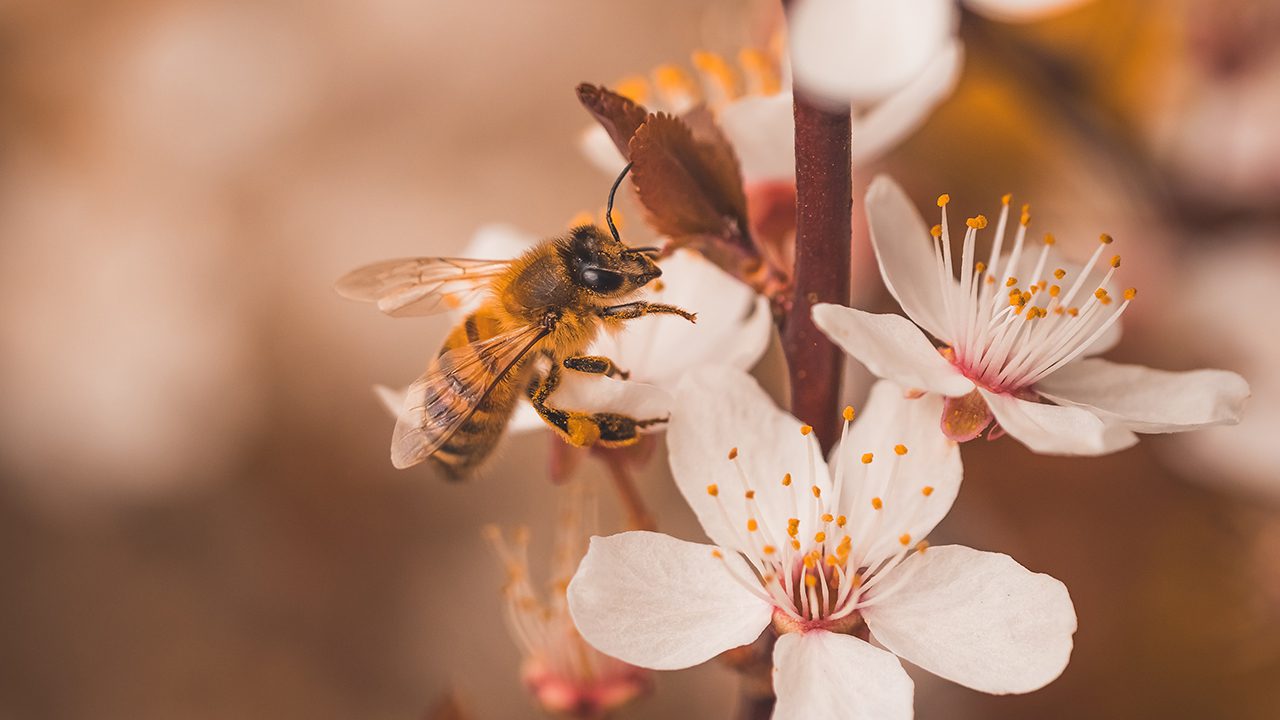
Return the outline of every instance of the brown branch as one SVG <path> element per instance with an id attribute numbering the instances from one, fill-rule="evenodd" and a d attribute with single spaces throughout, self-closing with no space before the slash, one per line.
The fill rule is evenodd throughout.
<path id="1" fill-rule="evenodd" d="M 792 414 L 813 427 L 825 450 L 836 440 L 839 425 L 837 412 L 843 359 L 842 352 L 818 330 L 811 320 L 811 306 L 821 302 L 849 304 L 852 191 L 850 146 L 851 122 L 850 111 L 836 112 L 812 104 L 798 91 L 794 99 L 797 209 L 796 242 L 793 301 L 783 328 L 783 347 L 789 366 Z"/>
<path id="2" fill-rule="evenodd" d="M 629 530 L 656 530 L 656 524 L 636 486 L 633 476 L 628 467 L 626 457 L 616 451 L 607 451 L 602 454 L 620 501 L 627 513 Z"/>

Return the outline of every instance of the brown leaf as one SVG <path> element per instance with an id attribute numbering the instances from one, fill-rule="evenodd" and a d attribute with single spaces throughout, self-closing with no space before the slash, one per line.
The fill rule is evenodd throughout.
<path id="1" fill-rule="evenodd" d="M 603 87 L 582 83 L 576 89 L 579 101 L 607 132 L 624 157 L 629 157 L 629 143 L 636 131 L 648 116 L 648 111 L 642 106 L 625 97 Z"/>
<path id="2" fill-rule="evenodd" d="M 686 122 L 663 113 L 650 115 L 631 140 L 632 177 L 640 199 L 648 212 L 654 229 L 678 242 L 712 238 L 727 242 L 754 256 L 758 254 L 750 239 L 746 200 L 738 161 L 729 143 L 710 119 L 697 119 L 699 140 Z"/>

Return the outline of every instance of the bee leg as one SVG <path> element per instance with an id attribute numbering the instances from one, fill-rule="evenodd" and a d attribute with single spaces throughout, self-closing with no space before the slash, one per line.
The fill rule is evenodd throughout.
<path id="1" fill-rule="evenodd" d="M 560 378 L 560 364 L 552 364 L 546 375 L 534 379 L 528 389 L 529 400 L 542 419 L 556 431 L 566 442 L 578 447 L 588 447 L 599 444 L 605 447 L 622 447 L 638 442 L 640 429 L 665 422 L 667 418 L 638 419 L 616 413 L 587 413 L 560 409 L 547 404 L 547 400 L 558 386 Z"/>
<path id="2" fill-rule="evenodd" d="M 629 378 L 630 372 L 619 369 L 611 359 L 601 356 L 572 356 L 564 359 L 562 363 L 565 368 L 589 374 L 607 375 L 625 380 Z"/>
<path id="3" fill-rule="evenodd" d="M 651 314 L 670 314 L 677 315 L 691 322 L 696 322 L 696 315 L 672 305 L 639 301 L 601 308 L 597 312 L 600 317 L 619 319 L 632 319 Z"/>

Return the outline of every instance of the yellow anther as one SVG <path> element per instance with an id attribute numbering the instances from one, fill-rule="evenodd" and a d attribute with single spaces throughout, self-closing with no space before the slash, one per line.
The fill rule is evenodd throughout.
<path id="1" fill-rule="evenodd" d="M 728 453 L 728 460 L 734 460 L 738 455 L 738 448 L 734 446 Z"/>
<path id="2" fill-rule="evenodd" d="M 657 85 L 664 93 L 694 96 L 696 92 L 696 86 L 690 75 L 677 65 L 668 64 L 657 67 L 653 71 L 653 76 Z"/>
<path id="3" fill-rule="evenodd" d="M 811 491 L 814 497 L 817 498 L 821 497 L 821 490 L 818 486 L 814 485 L 815 486 L 811 486 Z"/>
<path id="4" fill-rule="evenodd" d="M 1110 264 L 1112 268 L 1116 268 L 1120 267 L 1121 261 L 1121 255 L 1115 255 L 1110 259 Z"/>
<path id="5" fill-rule="evenodd" d="M 986 268 L 986 263 L 980 261 L 975 264 L 975 270 L 977 273 L 981 273 L 985 272 Z"/>
<path id="6" fill-rule="evenodd" d="M 934 487 L 925 485 L 921 491 L 923 496 L 927 497 L 933 495 Z"/>
<path id="7" fill-rule="evenodd" d="M 1099 239 L 1102 244 L 1111 244 L 1114 240 L 1112 236 L 1106 233 L 1102 233 Z"/>
<path id="8" fill-rule="evenodd" d="M 570 218 L 568 222 L 568 227 L 572 228 L 581 226 L 594 224 L 594 217 L 591 213 L 584 211 L 580 211 Z"/>
<path id="9" fill-rule="evenodd" d="M 1044 244 L 1052 246 L 1056 243 L 1056 239 L 1052 233 L 1046 233 L 1044 237 Z"/>
<path id="10" fill-rule="evenodd" d="M 766 555 L 771 555 L 776 552 L 776 548 L 772 545 L 763 545 L 762 552 Z"/>
<path id="11" fill-rule="evenodd" d="M 1024 227 L 1029 226 L 1031 220 L 1031 216 L 1029 210 L 1029 205 L 1024 205 L 1023 211 L 1022 211 L 1020 219 L 1020 224 Z"/>
<path id="12" fill-rule="evenodd" d="M 1137 293 L 1136 288 L 1129 288 L 1124 291 L 1123 296 L 1125 300 L 1131 300 L 1135 298 Z"/>
<path id="13" fill-rule="evenodd" d="M 800 428 L 800 432 L 802 436 L 808 436 L 813 430 L 812 426 L 808 425 L 802 425 Z"/>
<path id="14" fill-rule="evenodd" d="M 1050 297 L 1057 298 L 1060 294 L 1061 290 L 1060 286 L 1055 284 L 1049 287 L 1049 293 Z"/>
<path id="15" fill-rule="evenodd" d="M 869 464 L 873 461 L 874 457 L 873 453 L 868 452 L 863 454 L 860 459 L 863 464 Z"/>
<path id="16" fill-rule="evenodd" d="M 717 549 L 712 549 L 712 556 L 717 559 L 723 559 L 723 553 Z"/>
<path id="17" fill-rule="evenodd" d="M 1079 312 L 1079 308 L 1075 307 L 1067 308 L 1067 312 L 1070 316 L 1074 317 L 1078 316 Z"/>
<path id="18" fill-rule="evenodd" d="M 929 548 L 929 544 L 927 540 L 923 540 L 916 544 L 916 549 L 918 553 L 923 553 Z"/>
<path id="19" fill-rule="evenodd" d="M 749 532 L 754 532 L 758 530 L 758 524 L 757 519 L 751 518 L 747 520 L 746 526 Z"/>
<path id="20" fill-rule="evenodd" d="M 813 552 L 805 555 L 802 561 L 806 569 L 813 569 L 816 565 L 816 560 Z"/>
<path id="21" fill-rule="evenodd" d="M 792 483 L 792 477 L 790 473 L 785 473 L 782 482 L 782 486 L 790 486 Z"/>
<path id="22" fill-rule="evenodd" d="M 908 453 L 908 449 L 905 445 L 901 444 L 894 445 L 894 451 L 897 455 L 902 456 Z"/>
<path id="23" fill-rule="evenodd" d="M 853 420 L 855 416 L 855 412 L 853 406 L 846 406 L 843 410 L 842 414 L 843 418 L 847 423 Z"/>
<path id="24" fill-rule="evenodd" d="M 1001 198 L 1002 205 L 1006 206 L 1010 204 L 1012 199 L 1012 193 L 1005 193 Z"/>
<path id="25" fill-rule="evenodd" d="M 828 555 L 825 560 L 826 565 L 830 567 L 836 566 L 840 562 L 835 555 Z"/>
<path id="26" fill-rule="evenodd" d="M 630 76 L 617 82 L 613 88 L 615 92 L 639 104 L 645 104 L 648 100 L 650 89 L 648 81 L 643 76 Z"/>
<path id="27" fill-rule="evenodd" d="M 899 537 L 899 542 L 904 546 L 909 546 L 911 542 L 911 534 L 905 533 Z"/>
<path id="28" fill-rule="evenodd" d="M 1058 306 L 1053 309 L 1054 314 L 1059 315 L 1063 315 L 1065 311 L 1065 310 L 1062 306 Z"/>
<path id="29" fill-rule="evenodd" d="M 833 521 L 834 517 L 831 513 L 825 513 L 820 517 L 824 523 L 829 523 Z"/>
<path id="30" fill-rule="evenodd" d="M 842 528 L 846 525 L 847 521 L 847 517 L 843 515 L 837 516 L 836 522 L 837 526 Z"/>
<path id="31" fill-rule="evenodd" d="M 1067 273 L 1064 269 L 1059 268 L 1054 270 L 1053 274 L 1056 279 L 1060 280 L 1064 278 Z"/>
<path id="32" fill-rule="evenodd" d="M 982 229 L 986 227 L 986 218 L 981 215 L 980 215 L 966 219 L 966 225 L 971 229 Z"/>
<path id="33" fill-rule="evenodd" d="M 739 62 L 746 73 L 756 81 L 755 91 L 762 95 L 772 95 L 778 93 L 781 89 L 781 81 L 776 67 L 766 52 L 752 48 L 744 48 L 739 53 Z"/>
<path id="34" fill-rule="evenodd" d="M 719 54 L 705 51 L 695 51 L 692 55 L 692 63 L 699 70 L 709 76 L 719 85 L 728 99 L 732 100 L 741 94 L 739 80 L 731 65 Z"/>
<path id="35" fill-rule="evenodd" d="M 936 224 L 930 228 L 930 233 L 932 237 L 936 239 L 941 237 L 942 233 L 942 227 L 940 224 Z"/>
<path id="36" fill-rule="evenodd" d="M 1007 278 L 1005 283 L 1006 287 L 1012 288 L 1017 285 L 1017 278 L 1012 276 Z"/>
<path id="37" fill-rule="evenodd" d="M 788 518 L 788 527 L 795 527 L 799 525 L 800 521 L 798 518 Z"/>
<path id="38" fill-rule="evenodd" d="M 1103 288 L 1098 288 L 1094 293 L 1095 297 L 1101 300 L 1107 296 L 1107 291 Z"/>
<path id="39" fill-rule="evenodd" d="M 950 198 L 949 194 L 944 193 L 939 196 L 937 200 L 937 206 L 941 208 L 946 206 L 950 202 Z"/>
<path id="40" fill-rule="evenodd" d="M 747 490 L 744 494 L 745 498 L 749 500 L 754 499 L 755 495 L 755 490 Z"/>
<path id="41" fill-rule="evenodd" d="M 807 587 L 811 588 L 816 586 L 817 582 L 817 578 L 810 574 L 806 574 L 804 581 Z"/>
<path id="42" fill-rule="evenodd" d="M 871 504 L 874 510 L 881 510 L 883 507 L 883 500 L 879 497 L 872 497 Z"/>
<path id="43" fill-rule="evenodd" d="M 815 534 L 814 539 L 815 542 L 820 543 L 824 542 L 826 538 L 826 534 L 823 532 L 819 532 Z"/>
<path id="44" fill-rule="evenodd" d="M 1100 303 L 1104 306 L 1110 305 L 1113 300 L 1110 296 L 1105 296 L 1100 299 Z"/>
<path id="45" fill-rule="evenodd" d="M 792 546 L 794 550 L 799 550 L 801 547 L 801 543 L 797 540 L 792 539 L 791 543 L 791 547 Z"/>
<path id="46" fill-rule="evenodd" d="M 711 484 L 706 487 L 707 494 L 713 497 L 718 496 L 718 484 Z"/>

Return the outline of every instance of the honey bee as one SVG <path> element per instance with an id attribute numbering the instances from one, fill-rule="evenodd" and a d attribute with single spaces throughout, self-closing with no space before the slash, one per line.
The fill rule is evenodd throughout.
<path id="1" fill-rule="evenodd" d="M 632 248 L 623 243 L 612 220 L 613 198 L 630 165 L 626 166 L 611 188 L 605 215 L 609 233 L 594 225 L 578 225 L 561 237 L 545 239 L 512 261 L 425 257 L 384 261 L 357 269 L 339 280 L 335 290 L 346 298 L 376 303 L 381 312 L 397 317 L 429 314 L 460 306 L 474 296 L 483 298 L 481 305 L 452 330 L 425 373 L 411 385 L 394 431 L 390 455 L 395 468 L 407 468 L 429 459 L 453 480 L 468 476 L 494 449 L 522 394 L 559 436 L 575 446 L 623 446 L 638 442 L 640 429 L 664 422 L 665 418 L 635 418 L 616 413 L 589 413 L 555 407 L 550 402 L 564 371 L 625 377 L 610 358 L 582 354 L 603 328 L 616 329 L 629 319 L 651 314 L 673 314 L 694 322 L 695 315 L 672 305 L 635 300 L 636 292 L 662 274 L 656 263 L 657 248 Z"/>

